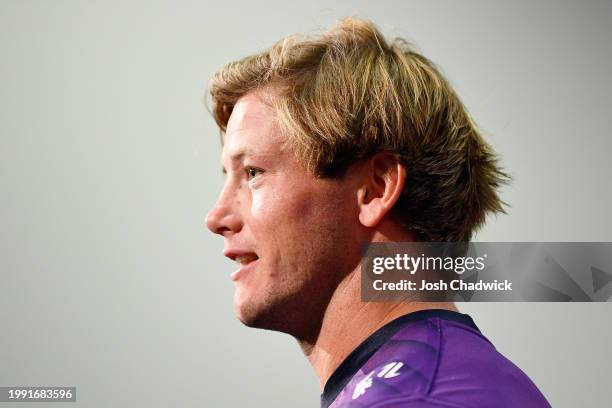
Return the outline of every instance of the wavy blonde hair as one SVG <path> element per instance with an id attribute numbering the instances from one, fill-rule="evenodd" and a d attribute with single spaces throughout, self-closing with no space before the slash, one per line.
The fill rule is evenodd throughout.
<path id="1" fill-rule="evenodd" d="M 391 214 L 404 227 L 418 234 L 422 241 L 469 241 L 474 231 L 483 225 L 487 213 L 506 213 L 496 191 L 499 186 L 510 181 L 510 177 L 498 167 L 495 153 L 483 139 L 455 92 L 432 63 L 414 50 L 406 40 L 397 38 L 388 43 L 371 22 L 349 16 L 320 37 L 312 38 L 295 35 L 286 37 L 267 50 L 228 64 L 216 73 L 209 86 L 213 104 L 212 113 L 222 133 L 226 130 L 227 122 L 238 99 L 249 92 L 268 87 L 273 90 L 270 102 L 275 109 L 277 122 L 300 160 L 309 171 L 320 177 L 340 177 L 348 166 L 381 151 L 396 152 L 407 171 L 405 187 Z"/>

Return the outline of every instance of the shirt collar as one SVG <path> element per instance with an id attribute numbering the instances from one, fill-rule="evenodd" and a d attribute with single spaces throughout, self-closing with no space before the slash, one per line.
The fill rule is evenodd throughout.
<path id="1" fill-rule="evenodd" d="M 376 351 L 396 333 L 402 328 L 412 323 L 432 318 L 437 318 L 454 321 L 480 331 L 472 319 L 469 315 L 453 311 L 442 309 L 428 309 L 410 313 L 397 318 L 377 330 L 352 351 L 336 369 L 325 384 L 323 392 L 321 395 L 321 408 L 327 408 L 335 400 L 344 387 L 348 384 L 351 379 Z"/>

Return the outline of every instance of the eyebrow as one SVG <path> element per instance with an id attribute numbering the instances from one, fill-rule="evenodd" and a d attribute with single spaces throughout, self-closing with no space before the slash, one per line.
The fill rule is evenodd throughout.
<path id="1" fill-rule="evenodd" d="M 232 154 L 229 158 L 229 163 L 234 163 L 242 161 L 246 155 L 247 156 L 254 155 L 252 149 L 247 148 L 243 148 Z M 226 170 L 225 166 L 222 166 L 222 172 L 225 176 L 227 174 L 227 170 Z"/>

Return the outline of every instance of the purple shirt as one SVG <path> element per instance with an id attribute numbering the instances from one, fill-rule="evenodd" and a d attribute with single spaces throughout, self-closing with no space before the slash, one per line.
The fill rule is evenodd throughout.
<path id="1" fill-rule="evenodd" d="M 530 408 L 551 406 L 533 383 L 520 369 L 498 352 L 488 339 L 484 337 L 468 315 L 446 310 L 424 310 L 406 315 L 396 319 L 375 332 L 351 353 L 335 371 L 326 384 L 321 399 L 321 407 L 326 408 L 387 408 L 396 407 L 419 408 L 462 408 L 491 407 L 500 408 L 513 407 Z"/>

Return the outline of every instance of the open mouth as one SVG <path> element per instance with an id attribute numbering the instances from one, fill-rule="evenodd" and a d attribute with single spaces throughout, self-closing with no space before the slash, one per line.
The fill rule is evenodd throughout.
<path id="1" fill-rule="evenodd" d="M 259 258 L 255 253 L 242 253 L 238 255 L 231 254 L 230 258 L 240 265 L 240 268 L 232 273 L 230 277 L 234 281 L 238 281 L 241 277 L 249 274 L 251 270 L 255 267 Z"/>
<path id="2" fill-rule="evenodd" d="M 233 260 L 243 266 L 255 261 L 259 259 L 257 255 L 253 254 L 247 254 L 245 255 L 241 255 L 237 257 Z"/>

